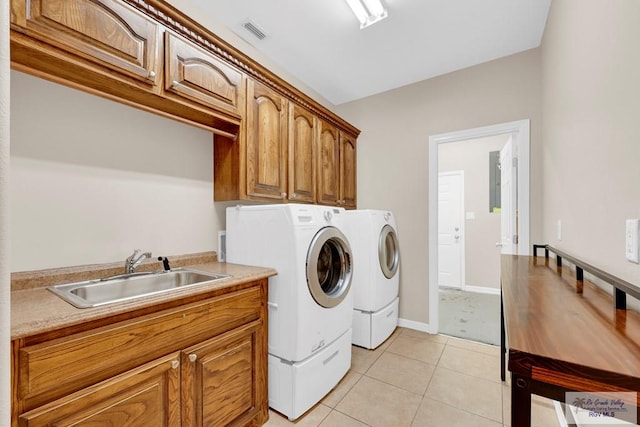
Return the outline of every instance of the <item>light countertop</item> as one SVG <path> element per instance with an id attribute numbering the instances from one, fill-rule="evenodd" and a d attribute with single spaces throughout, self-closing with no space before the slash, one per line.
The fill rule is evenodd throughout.
<path id="1" fill-rule="evenodd" d="M 63 300 L 44 287 L 11 291 L 11 336 L 12 340 L 61 328 L 76 325 L 84 322 L 96 320 L 180 299 L 189 296 L 193 296 L 266 278 L 278 274 L 274 269 L 223 263 L 213 261 L 188 265 L 186 267 L 209 272 L 226 274 L 230 277 L 207 283 L 180 288 L 154 295 L 140 297 L 127 301 L 109 304 L 98 307 L 80 309 Z"/>

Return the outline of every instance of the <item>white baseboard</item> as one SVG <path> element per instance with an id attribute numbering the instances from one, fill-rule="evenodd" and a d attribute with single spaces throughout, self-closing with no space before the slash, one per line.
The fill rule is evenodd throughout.
<path id="1" fill-rule="evenodd" d="M 402 327 L 432 334 L 436 334 L 439 332 L 428 323 L 419 322 L 400 318 L 398 320 L 398 326 Z"/>
<path id="2" fill-rule="evenodd" d="M 479 293 L 489 294 L 496 295 L 500 295 L 500 289 L 498 288 L 481 287 L 481 286 L 466 285 L 464 288 L 465 291 Z"/>

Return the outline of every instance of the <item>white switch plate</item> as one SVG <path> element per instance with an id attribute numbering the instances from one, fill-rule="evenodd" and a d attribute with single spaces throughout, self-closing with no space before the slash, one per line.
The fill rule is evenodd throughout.
<path id="1" fill-rule="evenodd" d="M 625 245 L 625 253 L 626 259 L 630 261 L 635 263 L 639 263 L 639 256 L 638 247 L 640 231 L 640 219 L 627 219 L 626 222 Z"/>
<path id="2" fill-rule="evenodd" d="M 557 222 L 557 240 L 560 241 L 562 240 L 562 222 L 563 221 L 559 220 Z"/>

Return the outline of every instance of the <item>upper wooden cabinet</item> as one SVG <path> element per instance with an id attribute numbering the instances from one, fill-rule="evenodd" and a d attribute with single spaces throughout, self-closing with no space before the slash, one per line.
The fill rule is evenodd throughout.
<path id="1" fill-rule="evenodd" d="M 28 2 L 13 0 L 12 6 L 15 23 L 25 28 L 30 36 L 62 50 L 72 52 L 85 59 L 149 86 L 155 86 L 160 76 L 158 56 L 158 39 L 160 32 L 160 25 L 141 13 L 117 0 L 32 0 Z"/>
<path id="2" fill-rule="evenodd" d="M 305 203 L 314 203 L 351 208 L 356 208 L 356 138 L 345 133 L 296 104 L 288 101 L 269 88 L 250 79 L 247 83 L 247 108 L 246 131 L 238 141 L 216 136 L 214 144 L 214 195 L 216 201 L 240 200 L 247 199 L 251 200 Z"/>
<path id="3" fill-rule="evenodd" d="M 221 109 L 239 117 L 243 116 L 245 87 L 243 74 L 236 69 L 231 67 L 207 51 L 167 31 L 165 35 L 165 90 L 215 109 Z"/>
<path id="4" fill-rule="evenodd" d="M 316 203 L 316 169 L 317 147 L 317 118 L 307 110 L 293 103 L 289 103 L 289 163 L 288 190 L 289 200 L 295 202 Z"/>
<path id="5" fill-rule="evenodd" d="M 11 45 L 10 50 L 12 68 L 211 131 L 216 135 L 214 146 L 214 201 L 251 200 L 273 202 L 300 202 L 355 207 L 355 142 L 359 131 L 329 110 L 233 47 L 163 0 L 10 0 Z"/>
<path id="6" fill-rule="evenodd" d="M 151 8 L 140 10 L 120 0 L 11 0 L 11 53 L 12 68 L 41 77 L 219 133 L 234 137 L 238 134 L 243 113 L 237 106 L 243 106 L 241 73 L 217 59 L 212 53 L 205 55 L 193 46 L 162 34 L 168 28 L 146 14 Z M 167 37 L 167 56 L 176 52 L 176 58 L 166 57 L 168 73 L 163 67 L 164 41 Z M 169 91 L 162 85 L 163 77 L 170 80 Z M 194 58 L 200 63 L 194 66 Z"/>
<path id="7" fill-rule="evenodd" d="M 246 167 L 247 193 L 249 197 L 283 200 L 287 198 L 287 188 L 286 184 L 287 172 L 287 100 L 276 92 L 257 82 L 250 80 L 247 85 L 247 108 L 245 132 L 244 137 L 246 141 Z"/>
<path id="8" fill-rule="evenodd" d="M 346 208 L 357 208 L 357 173 L 356 166 L 357 162 L 356 143 L 356 138 L 340 131 L 340 205 Z"/>
<path id="9" fill-rule="evenodd" d="M 339 134 L 336 127 L 321 120 L 318 132 L 318 162 L 317 166 L 318 186 L 318 202 L 322 204 L 335 205 L 339 205 L 340 197 L 339 177 L 340 171 L 340 155 Z"/>
<path id="10" fill-rule="evenodd" d="M 325 122 L 321 121 L 319 132 L 317 175 L 318 173 L 318 203 L 339 206 L 347 208 L 356 208 L 357 204 L 356 195 L 356 138 L 338 130 Z"/>

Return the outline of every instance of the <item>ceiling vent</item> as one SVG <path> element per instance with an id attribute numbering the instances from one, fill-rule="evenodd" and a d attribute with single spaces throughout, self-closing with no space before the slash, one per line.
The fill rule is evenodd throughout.
<path id="1" fill-rule="evenodd" d="M 259 40 L 261 40 L 265 39 L 267 35 L 263 29 L 262 29 L 255 23 L 250 20 L 244 21 L 241 25 L 246 31 L 250 33 L 256 38 Z"/>

